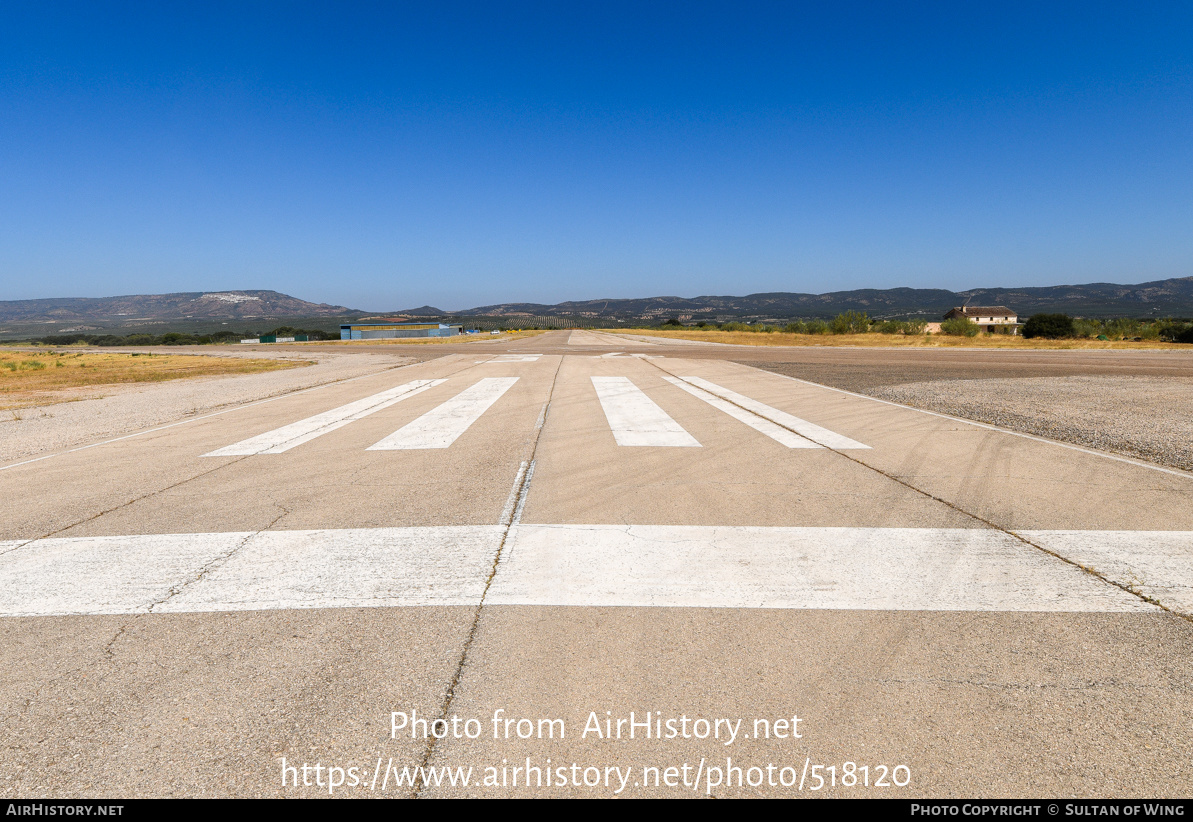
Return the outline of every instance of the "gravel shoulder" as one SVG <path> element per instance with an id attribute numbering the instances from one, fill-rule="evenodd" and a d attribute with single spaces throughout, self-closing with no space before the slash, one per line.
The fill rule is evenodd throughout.
<path id="1" fill-rule="evenodd" d="M 861 349 L 832 351 L 812 349 L 767 357 L 768 349 L 758 349 L 759 355 L 748 357 L 735 353 L 732 359 L 746 365 L 898 403 L 1193 472 L 1193 351 L 1053 351 L 1021 352 L 945 350 L 882 351 Z"/>
<path id="2" fill-rule="evenodd" d="M 227 352 L 220 355 L 284 359 L 315 363 L 307 366 L 262 373 L 173 380 L 168 382 L 91 386 L 73 391 L 73 400 L 0 413 L 0 464 L 83 445 L 208 413 L 213 411 L 406 365 L 426 358 L 387 353 L 257 352 Z"/>
<path id="3" fill-rule="evenodd" d="M 916 382 L 868 389 L 868 395 L 920 408 L 983 422 L 1014 430 L 1141 459 L 1158 464 L 1193 471 L 1193 378 L 1068 376 L 1062 377 Z"/>

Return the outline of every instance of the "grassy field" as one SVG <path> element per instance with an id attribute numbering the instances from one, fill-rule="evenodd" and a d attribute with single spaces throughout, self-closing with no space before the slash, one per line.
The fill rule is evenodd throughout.
<path id="1" fill-rule="evenodd" d="M 153 382 L 203 376 L 255 373 L 293 367 L 304 363 L 260 359 L 144 353 L 90 353 L 63 348 L 44 351 L 0 350 L 0 409 L 8 410 L 85 398 L 77 389 L 126 383 Z"/>
<path id="2" fill-rule="evenodd" d="M 729 331 L 698 329 L 666 330 L 648 329 L 604 329 L 611 333 L 632 334 L 656 337 L 752 346 L 827 346 L 941 348 L 964 348 L 1037 349 L 1052 350 L 1075 349 L 1091 350 L 1102 349 L 1160 349 L 1193 351 L 1193 346 L 1156 341 L 1102 341 L 1087 339 L 1064 339 L 1060 340 L 1028 339 L 1004 335 L 982 334 L 972 338 L 934 334 L 905 335 L 872 333 L 859 334 L 823 335 Z"/>

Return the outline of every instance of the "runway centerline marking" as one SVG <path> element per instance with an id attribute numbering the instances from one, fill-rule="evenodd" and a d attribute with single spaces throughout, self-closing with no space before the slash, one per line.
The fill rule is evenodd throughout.
<path id="1" fill-rule="evenodd" d="M 368 448 L 370 451 L 448 448 L 507 391 L 519 380 L 516 376 L 515 377 L 485 378 Z"/>
<path id="2" fill-rule="evenodd" d="M 516 517 L 486 596 L 485 591 L 507 524 L 488 525 L 48 538 L 36 540 L 0 556 L 0 617 L 452 605 L 500 605 L 1048 612 L 1162 613 L 1157 606 L 994 529 L 517 524 Z M 1044 542 L 1088 545 L 1155 579 L 1163 606 L 1184 612 L 1193 602 L 1193 532 L 1041 532 L 1032 535 Z M 200 575 L 203 568 L 238 545 L 225 562 Z"/>
<path id="3" fill-rule="evenodd" d="M 699 377 L 682 375 L 679 379 L 694 385 L 721 399 L 726 400 L 780 426 L 787 428 L 820 445 L 837 450 L 870 450 L 869 446 L 770 406 L 735 392 Z"/>
<path id="4" fill-rule="evenodd" d="M 702 389 L 691 385 L 678 378 L 665 376 L 664 379 L 688 393 L 782 444 L 789 448 L 823 449 L 821 445 L 784 428 L 767 419 L 720 398 Z"/>
<path id="5" fill-rule="evenodd" d="M 279 454 L 395 404 L 445 382 L 445 378 L 432 380 L 416 380 L 279 428 L 202 455 L 208 457 L 248 456 L 263 454 Z"/>
<path id="6" fill-rule="evenodd" d="M 604 377 L 592 376 L 591 380 L 595 388 L 601 405 L 617 444 L 622 446 L 701 447 L 699 442 L 626 377 Z"/>

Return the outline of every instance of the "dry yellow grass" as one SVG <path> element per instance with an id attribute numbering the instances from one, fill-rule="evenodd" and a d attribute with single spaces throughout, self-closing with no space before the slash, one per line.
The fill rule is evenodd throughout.
<path id="1" fill-rule="evenodd" d="M 823 335 L 706 330 L 604 329 L 612 333 L 628 334 L 753 346 L 827 346 L 949 348 L 1047 349 L 1055 350 L 1072 349 L 1160 349 L 1193 351 L 1192 346 L 1156 341 L 1104 341 L 1084 339 L 1055 340 L 1033 339 L 1003 335 L 982 334 L 972 338 L 958 337 L 938 334 L 904 335 L 869 333 L 865 334 Z"/>
<path id="2" fill-rule="evenodd" d="M 305 363 L 274 360 L 148 353 L 90 353 L 64 348 L 45 351 L 14 350 L 0 351 L 0 409 L 13 409 L 85 398 L 77 389 L 127 383 L 161 381 L 203 376 L 253 373 L 294 367 Z"/>

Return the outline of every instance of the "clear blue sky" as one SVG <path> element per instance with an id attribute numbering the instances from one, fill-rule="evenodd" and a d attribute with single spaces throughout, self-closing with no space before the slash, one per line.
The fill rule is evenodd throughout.
<path id="1" fill-rule="evenodd" d="M 1193 3 L 741 3 L 452 4 L 438 1 L 405 5 L 193 3 L 6 3 L 0 22 L 0 299 L 271 287 L 307 299 L 378 310 L 433 304 L 450 310 L 495 302 L 909 286 L 953 288 L 1097 281 L 1137 282 L 1193 274 Z"/>

